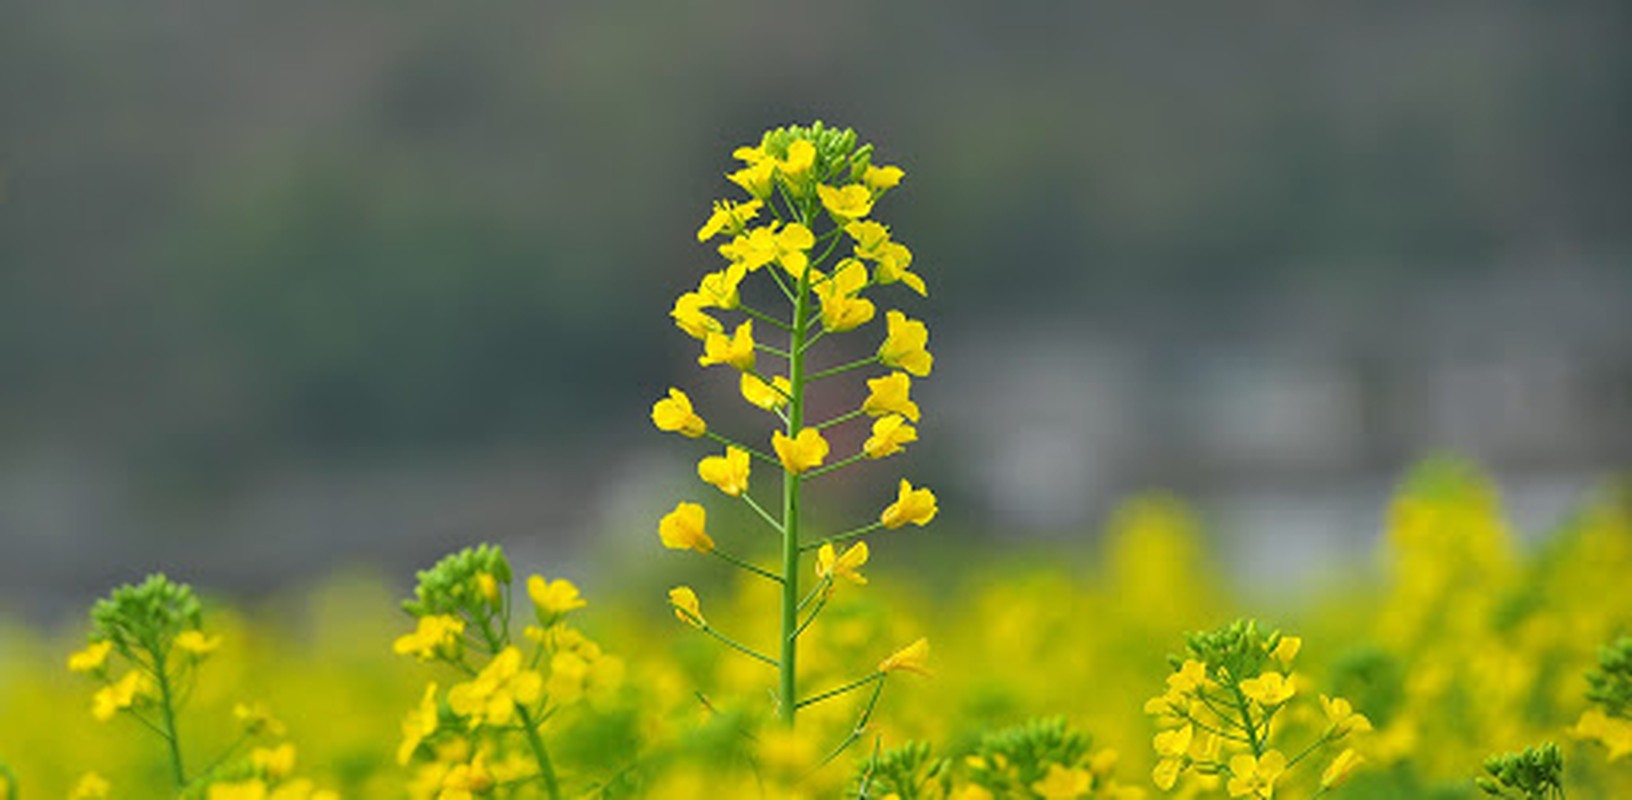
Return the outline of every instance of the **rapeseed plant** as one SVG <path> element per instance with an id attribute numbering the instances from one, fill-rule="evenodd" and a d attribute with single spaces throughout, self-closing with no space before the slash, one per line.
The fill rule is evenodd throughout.
<path id="1" fill-rule="evenodd" d="M 876 319 L 879 308 L 867 291 L 897 283 L 924 297 L 929 292 L 923 278 L 911 270 L 913 253 L 872 215 L 878 201 L 903 179 L 901 168 L 872 164 L 872 145 L 858 145 L 856 133 L 815 124 L 769 130 L 757 145 L 739 148 L 733 155 L 744 165 L 726 177 L 748 195 L 744 200 L 718 200 L 696 236 L 700 243 L 723 236 L 718 252 L 727 262 L 677 299 L 670 314 L 678 328 L 701 342 L 700 367 L 723 366 L 736 370 L 742 399 L 776 418 L 767 449 L 719 433 L 697 412 L 686 392 L 674 387 L 651 408 L 658 429 L 722 445 L 723 452 L 700 459 L 698 478 L 750 509 L 780 541 L 780 559 L 767 568 L 722 546 L 709 531 L 706 507 L 684 500 L 658 523 L 659 538 L 666 548 L 713 556 L 778 587 L 777 649 L 762 653 L 724 632 L 706 612 L 696 592 L 688 585 L 671 588 L 668 599 L 678 619 L 776 673 L 774 713 L 791 728 L 801 710 L 852 691 L 872 689 L 854 731 L 826 758 L 831 759 L 856 739 L 888 677 L 897 672 L 926 672 L 929 644 L 921 638 L 885 657 L 875 669 L 837 687 L 805 696 L 799 689 L 800 641 L 840 586 L 866 586 L 862 570 L 872 554 L 864 535 L 929 522 L 939 513 L 934 492 L 900 479 L 895 498 L 872 523 L 822 537 L 805 529 L 802 490 L 807 482 L 857 463 L 894 456 L 916 441 L 920 410 L 911 397 L 912 379 L 931 374 L 927 326 L 896 309 L 885 310 L 883 339 L 867 357 L 822 367 L 833 356 L 815 347 L 833 335 L 855 330 Z M 886 371 L 866 381 L 867 392 L 853 410 L 819 422 L 809 417 L 808 393 L 814 384 L 871 367 Z M 828 438 L 839 425 L 871 418 L 870 434 L 855 453 L 835 458 Z M 753 306 L 740 290 L 751 275 L 770 284 L 786 303 L 781 314 Z M 755 462 L 779 471 L 779 503 L 762 502 L 750 479 Z M 800 582 L 808 557 L 813 557 L 814 583 L 806 590 Z M 722 311 L 745 317 L 730 328 L 714 315 Z"/>

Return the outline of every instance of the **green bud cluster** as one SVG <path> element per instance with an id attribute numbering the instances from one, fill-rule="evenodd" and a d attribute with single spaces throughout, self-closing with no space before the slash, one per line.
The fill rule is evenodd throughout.
<path id="1" fill-rule="evenodd" d="M 933 757 L 929 743 L 914 741 L 880 751 L 861 764 L 854 784 L 853 795 L 857 797 L 898 797 L 902 800 L 920 800 L 943 797 L 944 793 L 943 779 L 950 773 L 950 763 L 947 759 Z"/>
<path id="2" fill-rule="evenodd" d="M 474 618 L 486 616 L 491 609 L 490 599 L 482 593 L 480 576 L 487 575 L 502 590 L 510 585 L 512 578 L 511 565 L 498 545 L 482 544 L 444 557 L 430 569 L 418 572 L 414 598 L 404 601 L 403 608 L 416 617 L 434 614 L 468 615 Z"/>
<path id="3" fill-rule="evenodd" d="M 874 146 L 870 143 L 857 147 L 858 137 L 853 129 L 827 127 L 818 119 L 809 126 L 791 125 L 770 130 L 763 135 L 760 146 L 767 154 L 777 158 L 787 158 L 789 146 L 795 141 L 802 140 L 808 141 L 817 148 L 813 174 L 821 181 L 829 180 L 842 168 L 849 168 L 849 182 L 860 182 L 870 164 Z"/>
<path id="4" fill-rule="evenodd" d="M 1185 644 L 1190 657 L 1206 665 L 1210 677 L 1223 683 L 1232 684 L 1238 680 L 1260 674 L 1271 659 L 1270 655 L 1280 643 L 1283 634 L 1277 630 L 1266 635 L 1259 630 L 1256 620 L 1239 620 L 1213 631 L 1188 633 Z M 1168 659 L 1173 669 L 1177 670 L 1183 665 L 1184 658 L 1169 654 Z"/>
<path id="5" fill-rule="evenodd" d="M 1586 695 L 1589 701 L 1600 704 L 1608 715 L 1627 718 L 1632 707 L 1632 636 L 1623 636 L 1613 643 L 1600 648 L 1598 667 L 1589 671 L 1586 677 L 1590 685 Z"/>
<path id="6" fill-rule="evenodd" d="M 190 586 L 173 582 L 162 574 L 153 574 L 140 584 L 119 586 L 108 597 L 98 601 L 91 611 L 92 628 L 91 640 L 111 642 L 117 651 L 128 658 L 146 661 L 155 669 L 162 670 L 165 656 L 176 636 L 184 631 L 201 627 L 202 607 Z M 137 652 L 148 654 L 149 659 L 137 659 Z"/>
<path id="7" fill-rule="evenodd" d="M 1070 727 L 1063 716 L 1033 720 L 984 735 L 975 750 L 976 759 L 969 761 L 971 781 L 1001 796 L 1028 796 L 1031 785 L 1046 778 L 1051 765 L 1067 768 L 1085 767 L 1092 742 L 1091 737 Z"/>
<path id="8" fill-rule="evenodd" d="M 1526 749 L 1522 752 L 1492 756 L 1485 761 L 1484 768 L 1489 777 L 1480 777 L 1475 780 L 1476 785 L 1488 795 L 1529 800 L 1546 800 L 1564 797 L 1563 781 L 1563 758 L 1559 747 L 1554 742 L 1545 742 L 1539 746 Z"/>

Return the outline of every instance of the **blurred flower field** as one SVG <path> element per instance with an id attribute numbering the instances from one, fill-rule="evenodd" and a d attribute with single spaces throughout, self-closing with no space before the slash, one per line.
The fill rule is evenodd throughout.
<path id="1" fill-rule="evenodd" d="M 1230 595 L 1208 555 L 1208 539 L 1178 500 L 1158 495 L 1128 501 L 1109 523 L 1090 560 L 1073 553 L 1006 557 L 979 550 L 928 570 L 880 569 L 865 592 L 842 592 L 813 631 L 800 677 L 814 686 L 840 682 L 844 665 L 887 658 L 898 644 L 927 636 L 927 676 L 895 671 L 852 745 L 825 766 L 817 766 L 833 744 L 848 737 L 865 698 L 854 693 L 814 707 L 793 735 L 770 716 L 774 671 L 695 635 L 657 597 L 590 595 L 549 628 L 557 651 L 579 656 L 538 665 L 557 711 L 540 725 L 565 797 L 1164 797 L 1152 779 L 1164 726 L 1146 704 L 1172 686 L 1187 633 L 1224 626 L 1256 611 Z M 1520 553 L 1490 483 L 1466 463 L 1440 459 L 1421 465 L 1404 483 L 1387 512 L 1378 568 L 1302 600 L 1295 613 L 1259 622 L 1301 640 L 1288 669 L 1287 730 L 1321 730 L 1320 694 L 1345 698 L 1368 723 L 1346 733 L 1340 745 L 1280 773 L 1274 797 L 1311 797 L 1338 751 L 1352 748 L 1356 765 L 1332 797 L 1476 797 L 1486 757 L 1557 741 L 1572 797 L 1617 797 L 1632 794 L 1625 698 L 1613 701 L 1615 674 L 1600 664 L 1600 647 L 1625 634 L 1632 614 L 1632 516 L 1624 494 L 1605 493 L 1562 522 L 1533 550 Z M 244 762 L 206 796 L 479 797 L 503 791 L 506 766 L 494 756 L 499 779 L 470 793 L 448 792 L 443 778 L 473 756 L 459 734 L 468 729 L 443 712 L 454 736 L 432 736 L 405 765 L 399 757 L 428 682 L 468 678 L 392 645 L 415 631 L 412 620 L 376 581 L 337 581 L 295 601 L 252 612 L 205 602 L 200 628 L 207 633 L 178 726 L 199 763 L 254 732 L 229 761 Z M 127 715 L 93 718 L 95 684 L 66 664 L 86 644 L 81 631 L 49 638 L 11 627 L 0 659 L 0 758 L 11 797 L 166 797 L 172 792 L 163 742 Z M 747 629 L 777 612 L 765 585 L 745 579 L 702 610 Z M 1173 795 L 1257 796 L 1190 769 L 1178 776 Z M 518 609 L 523 595 L 573 607 L 561 594 L 529 592 L 524 579 L 514 576 Z M 258 775 L 283 793 L 228 793 Z M 542 796 L 542 787 L 522 780 L 513 796 Z M 562 589 L 557 575 L 534 589 Z"/>

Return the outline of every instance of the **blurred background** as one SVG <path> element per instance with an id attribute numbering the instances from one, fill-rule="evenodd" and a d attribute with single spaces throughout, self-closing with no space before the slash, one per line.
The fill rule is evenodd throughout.
<path id="1" fill-rule="evenodd" d="M 693 237 L 713 198 L 728 196 L 729 151 L 774 126 L 817 119 L 854 128 L 908 178 L 876 211 L 912 249 L 933 294 L 906 309 L 930 322 L 937 372 L 914 392 L 926 411 L 921 444 L 875 472 L 882 485 L 903 469 L 942 494 L 942 527 L 1008 543 L 1090 538 L 1117 498 L 1166 487 L 1197 504 L 1239 577 L 1316 574 L 1369 553 L 1390 486 L 1421 455 L 1446 449 L 1481 460 L 1497 476 L 1519 527 L 1536 533 L 1632 457 L 1632 14 L 1625 3 L 1376 4 L 1334 9 L 1301 4 L 829 3 L 223 3 L 198 0 L 68 3 L 22 0 L 0 13 L 0 612 L 51 621 L 119 582 L 159 568 L 218 592 L 262 593 L 360 563 L 401 579 L 454 546 L 491 539 L 594 590 L 607 565 L 656 554 L 655 519 L 696 486 L 692 465 L 703 449 L 652 429 L 649 406 L 670 384 L 706 393 L 735 379 L 695 368 L 695 343 L 671 327 L 666 311 L 719 257 Z M 870 515 L 886 498 L 859 480 L 834 495 Z M 764 418 L 721 407 L 719 426 L 758 431 Z"/>

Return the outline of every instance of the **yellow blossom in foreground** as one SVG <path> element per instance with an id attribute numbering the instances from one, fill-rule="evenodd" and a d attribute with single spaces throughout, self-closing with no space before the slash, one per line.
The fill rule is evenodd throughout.
<path id="1" fill-rule="evenodd" d="M 1302 643 L 1301 637 L 1293 636 L 1282 636 L 1275 649 L 1271 652 L 1271 656 L 1284 667 L 1289 666 L 1301 649 Z"/>
<path id="2" fill-rule="evenodd" d="M 1278 672 L 1269 672 L 1254 678 L 1242 680 L 1239 685 L 1242 692 L 1249 698 L 1264 706 L 1275 706 L 1285 702 L 1295 694 L 1295 683 Z"/>
<path id="3" fill-rule="evenodd" d="M 175 647 L 191 655 L 200 657 L 208 654 L 218 648 L 220 644 L 220 637 L 209 637 L 197 630 L 186 630 L 176 636 L 174 643 Z"/>
<path id="4" fill-rule="evenodd" d="M 1320 701 L 1326 717 L 1333 730 L 1334 737 L 1341 737 L 1351 732 L 1368 732 L 1372 730 L 1372 725 L 1367 717 L 1354 711 L 1349 701 L 1341 697 L 1333 698 L 1321 693 Z"/>
<path id="5" fill-rule="evenodd" d="M 740 391 L 745 400 L 762 409 L 771 410 L 783 407 L 788 404 L 791 391 L 791 384 L 787 378 L 779 375 L 772 377 L 769 384 L 752 373 L 746 372 L 741 374 Z"/>
<path id="6" fill-rule="evenodd" d="M 760 160 L 725 176 L 731 181 L 741 187 L 755 198 L 762 201 L 769 198 L 774 187 L 775 163 L 769 160 Z"/>
<path id="7" fill-rule="evenodd" d="M 810 141 L 799 139 L 789 143 L 787 157 L 777 164 L 777 168 L 781 175 L 790 181 L 799 181 L 809 174 L 814 165 L 816 154 L 816 148 Z"/>
<path id="8" fill-rule="evenodd" d="M 911 379 L 905 372 L 893 372 L 885 377 L 867 380 L 869 395 L 862 404 L 862 411 L 870 416 L 878 417 L 897 413 L 915 423 L 920 420 L 920 408 L 910 399 Z"/>
<path id="9" fill-rule="evenodd" d="M 296 762 L 297 752 L 294 744 L 286 742 L 275 747 L 267 748 L 254 748 L 250 754 L 251 763 L 267 779 L 276 780 L 286 777 L 292 773 Z"/>
<path id="10" fill-rule="evenodd" d="M 432 681 L 426 689 L 419 706 L 409 711 L 401 725 L 403 739 L 397 753 L 397 763 L 403 766 L 407 765 L 422 742 L 436 731 L 439 725 L 439 706 L 436 695 L 438 690 L 438 684 Z"/>
<path id="11" fill-rule="evenodd" d="M 728 310 L 736 308 L 740 303 L 739 286 L 748 271 L 740 264 L 733 264 L 725 269 L 707 274 L 702 279 L 696 294 L 712 306 Z"/>
<path id="12" fill-rule="evenodd" d="M 724 329 L 719 321 L 704 311 L 712 306 L 707 297 L 700 292 L 689 292 L 678 296 L 670 313 L 677 327 L 695 339 L 703 340 L 711 333 L 721 333 Z"/>
<path id="13" fill-rule="evenodd" d="M 1570 734 L 1579 739 L 1596 740 L 1606 747 L 1608 760 L 1615 761 L 1632 753 L 1632 721 L 1607 716 L 1601 709 L 1593 708 L 1584 712 L 1573 728 L 1569 729 Z"/>
<path id="14" fill-rule="evenodd" d="M 902 479 L 899 486 L 897 500 L 886 508 L 881 514 L 880 521 L 886 529 L 897 529 L 909 523 L 924 526 L 935 517 L 938 511 L 936 496 L 927 488 L 913 488 L 908 480 Z"/>
<path id="15" fill-rule="evenodd" d="M 752 320 L 744 320 L 729 338 L 722 333 L 708 333 L 704 340 L 704 353 L 697 359 L 700 366 L 708 366 L 719 364 L 726 364 L 745 371 L 753 368 L 755 361 L 755 344 L 752 332 Z"/>
<path id="16" fill-rule="evenodd" d="M 418 619 L 416 630 L 397 638 L 393 645 L 393 652 L 399 655 L 413 655 L 423 661 L 432 659 L 441 649 L 455 647 L 464 631 L 464 621 L 450 615 L 426 615 Z"/>
<path id="17" fill-rule="evenodd" d="M 698 599 L 693 589 L 688 586 L 677 586 L 668 591 L 669 602 L 674 609 L 677 618 L 686 623 L 700 628 L 707 623 L 701 614 Z"/>
<path id="18" fill-rule="evenodd" d="M 698 475 L 705 482 L 714 486 L 727 495 L 735 497 L 740 496 L 747 491 L 750 472 L 750 458 L 748 452 L 738 447 L 728 446 L 724 456 L 710 456 L 702 459 L 697 466 Z"/>
<path id="19" fill-rule="evenodd" d="M 878 671 L 886 674 L 899 670 L 904 670 L 928 676 L 927 663 L 930 652 L 930 648 L 927 638 L 920 638 L 890 655 L 878 664 Z"/>
<path id="20" fill-rule="evenodd" d="M 881 345 L 877 354 L 881 362 L 887 366 L 899 367 L 917 377 L 927 377 L 932 369 L 933 357 L 927 350 L 928 332 L 924 322 L 911 320 L 899 311 L 891 310 L 886 315 L 888 331 L 886 339 Z"/>
<path id="21" fill-rule="evenodd" d="M 474 728 L 484 724 L 499 726 L 508 725 L 515 718 L 517 705 L 529 705 L 537 701 L 542 694 L 543 678 L 537 671 L 522 668 L 522 653 L 513 646 L 506 648 L 494 657 L 473 680 L 450 687 L 447 699 L 450 707 L 456 714 L 470 718 L 470 727 Z"/>
<path id="22" fill-rule="evenodd" d="M 1239 754 L 1231 758 L 1228 765 L 1231 776 L 1225 786 L 1231 797 L 1250 795 L 1257 798 L 1273 798 L 1275 780 L 1286 770 L 1287 758 L 1279 750 L 1269 750 L 1260 759 L 1248 754 Z"/>
<path id="23" fill-rule="evenodd" d="M 140 699 L 151 695 L 154 689 L 152 679 L 147 673 L 132 669 L 117 681 L 98 690 L 92 698 L 92 716 L 99 721 L 107 721 L 113 718 L 119 711 L 130 708 Z"/>
<path id="24" fill-rule="evenodd" d="M 537 609 L 545 615 L 562 614 L 586 606 L 587 602 L 581 596 L 579 589 L 570 581 L 564 578 L 553 581 L 548 581 L 540 575 L 533 575 L 528 578 L 527 587 L 529 596 Z"/>
<path id="25" fill-rule="evenodd" d="M 872 194 L 865 185 L 853 184 L 837 189 L 824 184 L 818 184 L 817 193 L 823 205 L 830 214 L 842 224 L 848 221 L 862 219 L 870 213 L 873 203 Z"/>
<path id="26" fill-rule="evenodd" d="M 906 444 L 917 441 L 917 430 L 902 416 L 888 416 L 876 420 L 872 427 L 872 435 L 863 443 L 863 451 L 868 458 L 880 459 L 903 451 Z"/>
<path id="27" fill-rule="evenodd" d="M 499 584 L 494 576 L 483 571 L 475 576 L 476 591 L 490 604 L 497 605 L 501 596 Z"/>
<path id="28" fill-rule="evenodd" d="M 657 428 L 664 431 L 677 432 L 689 438 L 696 438 L 704 435 L 707 429 L 706 423 L 694 411 L 689 397 L 679 389 L 670 387 L 668 398 L 657 401 L 652 408 L 651 417 Z"/>
<path id="29" fill-rule="evenodd" d="M 837 266 L 831 276 L 814 286 L 815 293 L 820 301 L 820 310 L 823 327 L 830 332 L 841 332 L 851 330 L 871 320 L 877 311 L 872 302 L 857 295 L 867 285 L 868 277 L 865 265 L 854 259 L 846 259 Z"/>
<path id="30" fill-rule="evenodd" d="M 913 258 L 911 251 L 904 245 L 893 241 L 882 244 L 874 256 L 877 264 L 875 279 L 880 285 L 887 285 L 898 282 L 903 283 L 920 295 L 927 297 L 927 286 L 921 276 L 909 271 Z"/>
<path id="31" fill-rule="evenodd" d="M 70 800 L 103 800 L 109 796 L 111 789 L 109 782 L 96 772 L 86 772 L 76 783 L 69 796 Z M 0 788 L 5 788 L 4 777 L 0 775 Z M 10 797 L 9 793 L 0 791 L 0 797 Z"/>
<path id="32" fill-rule="evenodd" d="M 698 503 L 680 502 L 675 509 L 661 519 L 659 525 L 659 532 L 661 540 L 665 546 L 671 549 L 690 549 L 706 554 L 713 550 L 714 542 L 706 532 L 706 510 Z"/>
<path id="33" fill-rule="evenodd" d="M 1166 680 L 1167 684 L 1171 690 L 1183 693 L 1192 693 L 1207 683 L 1206 666 L 1201 662 L 1194 659 L 1186 659 L 1178 671 L 1168 676 Z"/>
<path id="34" fill-rule="evenodd" d="M 1186 756 L 1194 737 L 1194 726 L 1189 723 L 1179 728 L 1158 732 L 1153 739 L 1153 748 L 1160 757 L 1166 758 L 1181 759 Z"/>
<path id="35" fill-rule="evenodd" d="M 1321 789 L 1329 789 L 1339 787 L 1348 780 L 1356 769 L 1365 760 L 1352 748 L 1346 748 L 1339 754 L 1323 772 L 1321 779 Z"/>
<path id="36" fill-rule="evenodd" d="M 697 241 L 702 242 L 723 231 L 734 234 L 740 231 L 746 223 L 754 219 L 764 204 L 758 200 L 752 200 L 739 204 L 726 200 L 714 202 L 711 215 L 697 232 Z"/>
<path id="37" fill-rule="evenodd" d="M 485 754 L 479 753 L 467 764 L 459 764 L 452 767 L 443 777 L 437 800 L 472 800 L 479 794 L 484 794 L 494 787 L 495 780 L 487 766 Z"/>
<path id="38" fill-rule="evenodd" d="M 773 432 L 772 445 L 785 469 L 791 474 L 799 474 L 821 465 L 829 453 L 830 446 L 818 429 L 807 427 L 800 430 L 796 436 L 791 438 L 780 431 Z"/>
<path id="39" fill-rule="evenodd" d="M 819 548 L 816 563 L 816 575 L 819 580 L 830 576 L 835 579 L 842 578 L 855 585 L 867 585 L 867 579 L 859 573 L 859 569 L 866 564 L 869 557 L 869 548 L 865 542 L 859 542 L 846 550 L 842 555 L 838 555 L 832 544 L 824 544 Z"/>
<path id="40" fill-rule="evenodd" d="M 67 660 L 67 669 L 73 672 L 92 672 L 100 669 L 105 665 L 108 656 L 113 646 L 110 641 L 92 642 L 85 648 L 70 655 Z"/>
<path id="41" fill-rule="evenodd" d="M 217 783 L 210 786 L 207 796 L 208 800 L 265 800 L 267 796 L 267 788 L 265 783 L 257 778 L 244 781 Z"/>
<path id="42" fill-rule="evenodd" d="M 1080 768 L 1067 768 L 1052 762 L 1045 777 L 1031 785 L 1031 789 L 1046 800 L 1075 800 L 1085 795 L 1090 789 L 1092 782 L 1092 775 L 1087 771 Z"/>
<path id="43" fill-rule="evenodd" d="M 870 166 L 863 173 L 863 182 L 869 188 L 875 191 L 880 191 L 896 187 L 904 176 L 904 172 L 901 168 L 893 166 Z"/>

